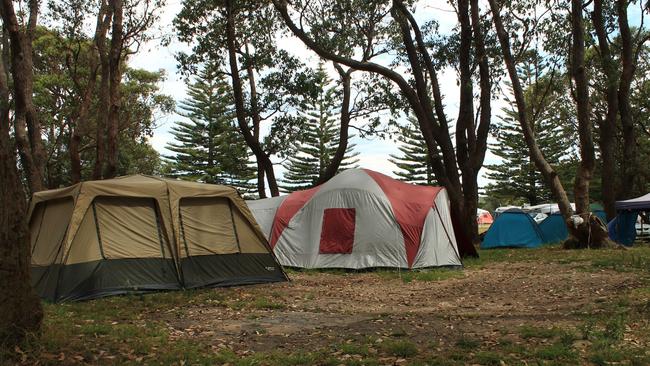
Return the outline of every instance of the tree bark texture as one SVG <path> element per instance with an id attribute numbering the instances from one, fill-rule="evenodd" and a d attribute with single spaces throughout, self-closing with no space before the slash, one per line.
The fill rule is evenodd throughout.
<path id="1" fill-rule="evenodd" d="M 110 0 L 109 3 L 112 9 L 113 17 L 111 40 L 109 55 L 109 102 L 106 149 L 107 154 L 106 169 L 104 174 L 104 178 L 111 178 L 115 177 L 117 170 L 119 150 L 118 149 L 118 137 L 121 106 L 121 99 L 120 90 L 122 74 L 121 69 L 123 42 L 123 0 Z"/>
<path id="2" fill-rule="evenodd" d="M 43 316 L 40 300 L 33 292 L 30 277 L 30 244 L 29 233 L 26 220 L 26 201 L 15 158 L 15 148 L 11 142 L 9 134 L 10 125 L 9 106 L 9 92 L 5 68 L 0 62 L 0 303 L 2 307 L 0 314 L 0 347 L 10 349 L 24 340 L 27 335 L 39 331 Z"/>
<path id="3" fill-rule="evenodd" d="M 46 158 L 46 154 L 41 135 L 41 125 L 33 103 L 33 71 L 32 42 L 35 35 L 39 3 L 35 0 L 29 0 L 29 14 L 28 23 L 23 26 L 19 24 L 14 10 L 13 1 L 9 0 L 2 0 L 0 4 L 0 14 L 10 41 L 11 57 L 11 72 L 13 79 L 14 119 L 14 127 L 16 142 L 30 192 L 36 192 L 44 189 L 44 169 Z"/>
<path id="4" fill-rule="evenodd" d="M 600 119 L 599 128 L 599 143 L 601 155 L 602 165 L 601 183 L 603 204 L 608 220 L 613 219 L 616 215 L 615 203 L 616 199 L 616 179 L 617 175 L 615 169 L 616 131 L 616 126 L 618 114 L 618 68 L 612 57 L 604 21 L 603 0 L 594 0 L 594 9 L 592 13 L 592 20 L 598 41 L 598 47 L 600 51 L 601 66 L 605 77 L 606 86 L 605 93 L 607 105 L 607 111 L 604 119 Z"/>
<path id="5" fill-rule="evenodd" d="M 250 62 L 246 65 L 246 69 L 248 78 L 250 94 L 251 116 L 253 123 L 253 136 L 259 145 L 261 120 L 255 76 L 253 66 Z M 265 169 L 265 163 L 256 158 L 258 167 L 258 193 L 261 199 L 266 197 L 264 177 L 266 178 L 270 187 L 278 185 L 274 175 L 270 176 L 264 173 Z M 246 52 L 248 56 L 248 49 L 246 46 Z M 273 178 L 273 182 L 269 181 Z M 270 169 L 273 169 L 272 164 Z"/>
<path id="6" fill-rule="evenodd" d="M 595 156 L 590 117 L 589 88 L 584 56 L 585 50 L 583 15 L 583 4 L 582 0 L 572 0 L 571 5 L 572 40 L 571 63 L 571 73 L 575 83 L 578 128 L 578 132 L 580 144 L 580 162 L 574 183 L 574 197 L 577 214 L 585 218 L 590 214 L 589 188 L 590 182 L 595 165 Z"/>
<path id="7" fill-rule="evenodd" d="M 101 56 L 99 47 L 100 43 L 105 42 L 106 37 L 111 20 L 111 14 L 106 1 L 102 1 L 97 17 L 93 46 L 90 56 L 89 65 L 90 74 L 89 75 L 82 93 L 82 97 L 74 123 L 71 128 L 69 147 L 69 155 L 71 167 L 71 183 L 75 184 L 81 181 L 81 162 L 79 149 L 82 136 L 86 134 L 88 130 L 90 108 L 95 94 L 95 89 Z"/>
<path id="8" fill-rule="evenodd" d="M 110 80 L 110 59 L 109 54 L 106 48 L 106 37 L 95 38 L 95 44 L 100 61 L 100 81 L 98 97 L 99 101 L 98 106 L 98 110 L 103 111 L 97 115 L 96 130 L 96 151 L 95 162 L 92 175 L 94 180 L 102 179 L 103 172 L 106 159 L 106 143 L 105 138 L 108 122 L 108 118 L 110 107 L 110 94 L 109 90 Z M 107 12 L 104 18 L 110 23 L 113 17 L 113 8 L 107 5 Z"/>
<path id="9" fill-rule="evenodd" d="M 323 184 L 335 176 L 345 156 L 348 146 L 349 133 L 350 113 L 351 87 L 351 75 L 354 69 L 348 69 L 346 72 L 339 64 L 333 63 L 339 75 L 343 91 L 343 98 L 341 106 L 340 115 L 339 142 L 334 155 L 324 171 L 319 177 L 315 185 Z"/>
<path id="10" fill-rule="evenodd" d="M 621 198 L 630 198 L 635 196 L 634 187 L 634 183 L 636 179 L 636 163 L 637 159 L 636 152 L 636 139 L 631 111 L 630 100 L 630 94 L 631 84 L 634 78 L 636 66 L 632 36 L 628 21 L 627 8 L 630 1 L 622 0 L 617 0 L 616 5 L 621 42 L 621 57 L 622 69 L 618 93 L 618 103 L 619 111 L 623 133 L 623 150 L 622 173 L 622 181 L 620 194 Z"/>

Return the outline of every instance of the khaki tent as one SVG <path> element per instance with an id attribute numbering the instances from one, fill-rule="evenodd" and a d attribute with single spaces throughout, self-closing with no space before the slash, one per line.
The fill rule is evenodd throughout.
<path id="1" fill-rule="evenodd" d="M 223 186 L 171 180 L 135 175 L 109 180 L 84 182 L 65 188 L 40 192 L 33 196 L 29 211 L 32 246 L 32 280 L 37 291 L 42 297 L 53 301 L 78 300 L 124 293 L 271 282 L 286 280 L 286 276 L 276 261 L 265 238 L 246 205 L 234 188 Z"/>

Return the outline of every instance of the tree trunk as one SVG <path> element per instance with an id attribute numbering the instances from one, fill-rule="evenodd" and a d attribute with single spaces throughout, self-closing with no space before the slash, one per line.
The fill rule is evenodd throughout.
<path id="1" fill-rule="evenodd" d="M 267 198 L 266 194 L 265 179 L 265 171 L 263 167 L 258 162 L 257 165 L 257 185 L 259 198 Z"/>
<path id="2" fill-rule="evenodd" d="M 351 74 L 354 69 L 349 69 L 345 72 L 339 64 L 333 63 L 339 75 L 343 89 L 343 98 L 341 106 L 340 118 L 339 141 L 337 148 L 334 155 L 324 171 L 316 182 L 315 185 L 323 184 L 335 176 L 344 158 L 348 147 L 350 114 L 351 84 Z"/>
<path id="3" fill-rule="evenodd" d="M 96 125 L 96 157 L 93 172 L 93 179 L 97 180 L 102 178 L 103 169 L 106 158 L 105 147 L 106 149 L 105 140 L 106 128 L 108 121 L 108 112 L 110 108 L 109 79 L 110 73 L 109 60 L 109 56 L 106 50 L 105 43 L 105 39 L 97 39 L 96 44 L 100 59 L 100 81 L 98 97 L 99 101 L 99 109 L 103 113 L 98 113 Z M 112 17 L 110 10 L 108 16 Z"/>
<path id="4" fill-rule="evenodd" d="M 490 8 L 493 15 L 493 20 L 508 73 L 510 78 L 517 108 L 519 122 L 521 126 L 525 141 L 529 149 L 531 159 L 533 160 L 537 168 L 541 173 L 558 203 L 559 208 L 565 220 L 569 220 L 573 213 L 573 210 L 565 190 L 556 172 L 547 161 L 542 152 L 536 140 L 531 123 L 528 119 L 526 112 L 527 108 L 523 90 L 517 73 L 515 61 L 511 51 L 509 38 L 502 21 L 498 7 L 495 0 L 489 0 Z"/>
<path id="5" fill-rule="evenodd" d="M 44 189 L 44 170 L 46 153 L 41 136 L 41 126 L 33 102 L 33 74 L 32 41 L 35 34 L 38 11 L 38 2 L 34 0 L 29 0 L 29 19 L 27 25 L 21 26 L 18 22 L 13 5 L 13 0 L 2 0 L 0 4 L 0 14 L 2 18 L 4 27 L 9 36 L 11 52 L 11 72 L 13 77 L 14 103 L 15 107 L 14 114 L 14 126 L 17 145 L 21 158 L 23 168 L 26 172 L 27 183 L 31 193 Z"/>
<path id="6" fill-rule="evenodd" d="M 4 309 L 0 313 L 0 347 L 11 350 L 16 345 L 23 341 L 27 334 L 38 332 L 43 318 L 43 313 L 40 301 L 33 291 L 30 278 L 30 240 L 25 216 L 26 212 L 25 192 L 23 192 L 15 158 L 15 149 L 10 140 L 9 93 L 5 67 L 0 62 L 0 198 L 0 301 Z"/>
<path id="7" fill-rule="evenodd" d="M 595 164 L 595 157 L 590 118 L 589 86 L 586 71 L 584 56 L 585 49 L 584 38 L 583 13 L 583 5 L 582 0 L 572 0 L 571 18 L 572 22 L 572 35 L 573 39 L 571 57 L 571 70 L 572 76 L 575 82 L 578 128 L 579 139 L 580 143 L 580 164 L 575 178 L 574 187 L 574 196 L 577 214 L 581 215 L 584 218 L 588 217 L 590 211 L 589 188 L 590 182 Z"/>
<path id="8" fill-rule="evenodd" d="M 231 75 L 234 99 L 238 125 L 246 143 L 250 147 L 258 162 L 262 167 L 266 174 L 272 196 L 278 196 L 279 192 L 272 164 L 269 157 L 263 150 L 259 142 L 255 138 L 251 132 L 246 120 L 246 112 L 244 106 L 244 99 L 236 52 L 237 49 L 235 41 L 235 17 L 232 0 L 225 1 L 225 8 L 227 20 L 227 27 L 226 34 Z"/>
<path id="9" fill-rule="evenodd" d="M 633 42 L 627 16 L 627 8 L 629 1 L 623 0 L 617 0 L 616 4 L 621 42 L 621 56 L 622 70 L 618 93 L 618 101 L 619 111 L 623 133 L 623 144 L 622 181 L 620 194 L 622 198 L 630 198 L 635 196 L 634 185 L 636 178 L 636 163 L 637 159 L 636 152 L 636 138 L 634 130 L 634 124 L 632 118 L 630 102 L 630 90 L 636 67 Z"/>
<path id="10" fill-rule="evenodd" d="M 121 106 L 120 85 L 121 87 L 121 66 L 123 42 L 123 0 L 110 0 L 110 5 L 112 9 L 113 19 L 111 41 L 109 59 L 109 96 L 110 106 L 108 110 L 107 143 L 107 163 L 104 178 L 114 178 L 117 172 L 118 156 L 119 155 L 118 144 L 119 121 Z"/>
<path id="11" fill-rule="evenodd" d="M 592 16 L 594 26 L 598 40 L 598 46 L 600 51 L 601 65 L 606 83 L 606 90 L 607 112 L 604 120 L 600 119 L 599 127 L 600 131 L 599 143 L 600 147 L 602 164 L 602 170 L 601 179 L 603 203 L 608 220 L 613 219 L 616 215 L 615 203 L 616 199 L 616 182 L 615 161 L 616 125 L 618 113 L 618 69 L 616 64 L 612 58 L 606 31 L 603 13 L 603 0 L 594 0 L 594 9 Z"/>
<path id="12" fill-rule="evenodd" d="M 249 81 L 250 93 L 251 115 L 253 122 L 253 136 L 256 142 L 259 144 L 260 134 L 261 119 L 258 101 L 258 98 L 255 79 L 255 75 L 252 64 L 249 62 L 246 66 L 247 74 Z M 258 193 L 262 199 L 266 197 L 264 179 L 265 175 L 270 187 L 277 186 L 277 182 L 274 175 L 267 175 L 262 173 L 260 178 L 260 171 L 263 172 L 268 168 L 265 165 L 266 163 L 258 159 L 257 163 L 258 167 Z M 248 46 L 246 46 L 246 53 L 248 56 Z M 273 165 L 271 164 L 269 169 L 273 169 Z M 265 155 L 269 155 L 265 153 Z"/>

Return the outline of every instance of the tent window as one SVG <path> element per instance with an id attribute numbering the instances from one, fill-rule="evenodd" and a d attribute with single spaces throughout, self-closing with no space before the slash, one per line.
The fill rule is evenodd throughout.
<path id="1" fill-rule="evenodd" d="M 161 251 L 161 238 L 158 226 L 159 222 L 154 200 L 149 198 L 115 197 L 99 197 L 94 202 L 98 229 L 103 255 L 107 259 L 138 258 L 159 258 L 165 255 Z"/>
<path id="2" fill-rule="evenodd" d="M 356 213 L 354 208 L 330 208 L 324 210 L 321 232 L 319 251 L 320 254 L 351 254 L 354 242 L 355 222 Z"/>
<path id="3" fill-rule="evenodd" d="M 56 258 L 60 253 L 61 245 L 65 236 L 72 213 L 74 205 L 72 198 L 66 198 L 42 202 L 36 205 L 30 221 L 30 231 L 32 243 L 32 264 L 46 266 L 54 263 Z"/>
<path id="4" fill-rule="evenodd" d="M 221 197 L 199 197 L 197 198 L 183 198 L 180 203 L 180 217 L 182 230 L 181 234 L 185 245 L 186 256 L 225 254 L 240 253 L 237 234 L 234 229 L 232 209 L 228 199 Z"/>

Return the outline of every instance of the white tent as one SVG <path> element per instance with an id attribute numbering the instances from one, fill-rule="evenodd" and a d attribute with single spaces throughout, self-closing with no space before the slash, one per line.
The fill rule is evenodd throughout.
<path id="1" fill-rule="evenodd" d="M 273 222 L 277 209 L 288 196 L 280 196 L 263 199 L 253 200 L 247 200 L 246 204 L 260 226 L 267 239 L 269 239 Z"/>
<path id="2" fill-rule="evenodd" d="M 270 237 L 270 242 L 281 265 L 305 268 L 348 268 L 355 269 L 376 267 L 419 268 L 438 266 L 457 266 L 461 264 L 451 218 L 449 200 L 445 189 L 441 187 L 416 186 L 398 181 L 379 173 L 364 169 L 350 169 L 339 174 L 323 185 L 311 189 L 290 194 L 277 206 Z M 254 216 L 261 218 L 260 225 L 268 219 L 262 216 L 262 210 L 273 211 L 276 201 L 259 203 L 267 209 L 258 209 L 249 203 Z"/>

